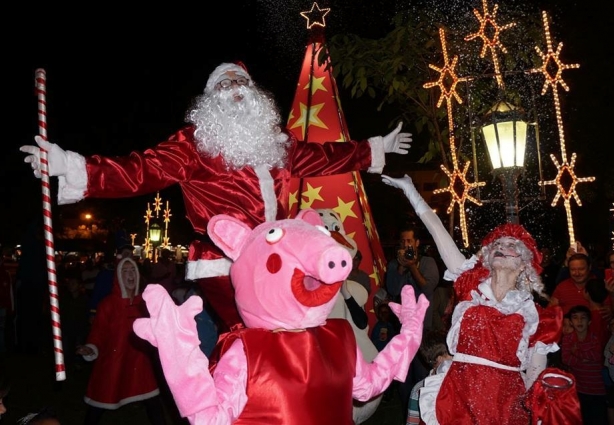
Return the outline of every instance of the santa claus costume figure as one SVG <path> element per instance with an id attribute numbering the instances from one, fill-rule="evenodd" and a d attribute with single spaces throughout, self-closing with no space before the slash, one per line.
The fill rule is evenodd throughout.
<path id="1" fill-rule="evenodd" d="M 165 423 L 158 387 L 151 358 L 154 353 L 151 346 L 136 336 L 133 331 L 133 323 L 138 318 L 147 317 L 147 311 L 139 290 L 140 274 L 136 263 L 130 258 L 124 258 L 118 264 L 112 292 L 100 302 L 86 345 L 78 347 L 77 353 L 83 355 L 85 360 L 94 362 L 84 399 L 88 407 L 85 421 L 86 425 L 97 424 L 105 410 L 115 410 L 126 404 L 139 401 L 144 402 L 150 422 L 156 425 Z"/>
<path id="2" fill-rule="evenodd" d="M 178 183 L 183 194 L 187 216 L 194 228 L 203 237 L 191 244 L 186 275 L 187 280 L 208 279 L 200 282 L 206 299 L 221 318 L 225 328 L 241 322 L 234 303 L 233 290 L 228 276 L 230 260 L 206 238 L 207 223 L 213 215 L 221 213 L 231 215 L 253 227 L 263 222 L 288 217 L 290 178 L 321 176 L 360 170 L 381 173 L 385 164 L 385 152 L 406 154 L 411 138 L 409 133 L 401 133 L 401 125 L 384 137 L 379 136 L 360 142 L 302 143 L 284 128 L 279 111 L 271 95 L 256 85 L 244 66 L 239 63 L 222 63 L 209 76 L 203 95 L 197 98 L 186 116 L 187 125 L 153 148 L 121 157 L 81 156 L 35 136 L 36 146 L 22 146 L 21 150 L 29 154 L 24 160 L 32 166 L 35 176 L 40 177 L 40 146 L 48 151 L 49 175 L 59 177 L 58 204 L 73 203 L 85 198 L 110 198 L 131 197 L 154 192 Z"/>
<path id="3" fill-rule="evenodd" d="M 420 393 L 420 415 L 425 424 L 455 424 L 476 425 L 485 424 L 517 425 L 536 424 L 581 424 L 579 404 L 575 391 L 561 392 L 551 398 L 546 390 L 552 377 L 573 389 L 575 385 L 571 376 L 554 368 L 547 368 L 547 354 L 557 351 L 562 327 L 562 310 L 558 307 L 543 308 L 533 299 L 533 292 L 544 296 L 540 273 L 541 254 L 532 236 L 521 225 L 509 223 L 499 226 L 486 236 L 479 255 L 466 260 L 436 215 L 421 197 L 408 176 L 398 179 L 382 176 L 385 183 L 403 190 L 416 212 L 431 234 L 446 265 L 445 279 L 454 281 L 455 306 L 447 339 L 448 350 L 454 356 L 450 364 L 443 365 L 441 372 L 426 378 Z"/>

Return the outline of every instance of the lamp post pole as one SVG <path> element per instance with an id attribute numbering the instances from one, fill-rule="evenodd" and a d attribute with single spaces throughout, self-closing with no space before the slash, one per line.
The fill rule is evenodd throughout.
<path id="1" fill-rule="evenodd" d="M 517 179 L 521 171 L 519 167 L 508 167 L 497 171 L 502 184 L 505 200 L 507 222 L 517 224 L 519 224 L 518 190 Z"/>
<path id="2" fill-rule="evenodd" d="M 501 179 L 505 199 L 507 223 L 519 224 L 518 190 L 517 179 L 524 169 L 524 157 L 526 145 L 527 124 L 523 119 L 523 115 L 519 109 L 504 101 L 500 101 L 489 111 L 482 127 L 482 132 L 493 169 L 493 174 Z"/>

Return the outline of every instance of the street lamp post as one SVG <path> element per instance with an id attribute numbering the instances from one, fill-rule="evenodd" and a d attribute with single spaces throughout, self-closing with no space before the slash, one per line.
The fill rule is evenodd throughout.
<path id="1" fill-rule="evenodd" d="M 527 124 L 520 109 L 502 100 L 497 103 L 486 115 L 481 129 L 493 170 L 493 174 L 499 177 L 502 183 L 506 202 L 506 214 L 508 222 L 519 224 L 518 191 L 517 179 L 524 169 L 524 161 L 527 133 Z"/>
<path id="2" fill-rule="evenodd" d="M 149 239 L 153 246 L 153 254 L 152 259 L 154 263 L 157 262 L 157 248 L 160 242 L 162 229 L 158 223 L 152 223 L 149 229 Z"/>

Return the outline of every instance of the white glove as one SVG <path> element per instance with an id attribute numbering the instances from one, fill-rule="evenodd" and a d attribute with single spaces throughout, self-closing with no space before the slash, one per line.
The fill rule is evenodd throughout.
<path id="1" fill-rule="evenodd" d="M 399 122 L 398 126 L 390 133 L 383 137 L 383 144 L 385 153 L 390 153 L 407 154 L 412 140 L 412 133 L 400 133 L 403 123 Z"/>
<path id="2" fill-rule="evenodd" d="M 403 190 L 404 193 L 412 205 L 414 209 L 419 216 L 426 211 L 431 209 L 418 192 L 413 184 L 412 179 L 407 174 L 402 178 L 393 178 L 386 175 L 382 175 L 382 181 L 386 184 Z"/>
<path id="3" fill-rule="evenodd" d="M 41 136 L 35 136 L 35 140 L 38 146 L 28 145 L 20 147 L 20 151 L 30 154 L 24 160 L 25 163 L 29 163 L 34 171 L 34 175 L 38 178 L 41 178 L 40 148 L 47 150 L 48 168 L 49 176 L 65 176 L 68 170 L 67 163 L 68 161 L 66 152 L 56 144 L 45 141 Z"/>

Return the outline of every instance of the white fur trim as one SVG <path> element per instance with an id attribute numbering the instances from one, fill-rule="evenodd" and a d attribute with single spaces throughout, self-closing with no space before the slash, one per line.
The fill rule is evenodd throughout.
<path id="1" fill-rule="evenodd" d="M 58 204 L 61 205 L 74 203 L 84 199 L 88 180 L 85 158 L 81 155 L 70 151 L 66 151 L 67 167 L 67 172 L 65 176 L 58 176 Z"/>
<path id="2" fill-rule="evenodd" d="M 99 354 L 99 352 L 96 346 L 92 344 L 86 344 L 85 346 L 89 347 L 90 348 L 94 351 L 94 353 L 90 355 L 84 355 L 81 357 L 85 358 L 83 359 L 89 362 L 94 360 L 98 358 Z"/>
<path id="3" fill-rule="evenodd" d="M 216 67 L 210 75 L 206 84 L 205 93 L 209 94 L 212 93 L 217 83 L 227 77 L 222 77 L 226 72 L 233 71 L 238 74 L 250 80 L 250 85 L 252 85 L 251 78 L 245 69 L 238 65 L 234 63 L 223 63 Z"/>
<path id="4" fill-rule="evenodd" d="M 151 392 L 130 397 L 121 400 L 117 403 L 103 403 L 93 400 L 88 397 L 83 397 L 86 404 L 104 409 L 111 410 L 115 410 L 127 404 L 152 398 L 156 396 L 160 393 L 159 389 L 156 389 Z"/>
<path id="5" fill-rule="evenodd" d="M 275 221 L 277 216 L 277 199 L 274 190 L 274 182 L 267 165 L 260 165 L 253 169 L 258 177 L 262 198 L 264 202 L 265 212 L 265 221 Z"/>
<path id="6" fill-rule="evenodd" d="M 371 165 L 366 172 L 381 174 L 386 163 L 385 158 L 385 153 L 383 141 L 383 136 L 376 136 L 368 139 L 371 149 Z"/>
<path id="7" fill-rule="evenodd" d="M 186 280 L 194 280 L 207 277 L 228 276 L 230 271 L 230 267 L 233 261 L 227 258 L 220 258 L 222 259 L 208 260 L 188 261 L 187 265 L 186 276 Z"/>

